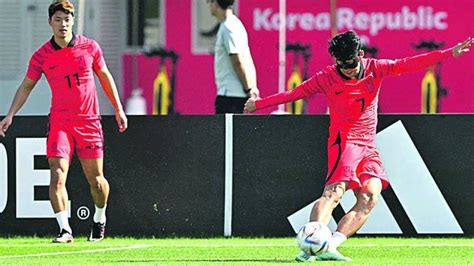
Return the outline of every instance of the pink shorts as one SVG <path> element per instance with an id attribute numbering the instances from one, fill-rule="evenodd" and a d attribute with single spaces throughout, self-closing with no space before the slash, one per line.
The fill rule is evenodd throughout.
<path id="1" fill-rule="evenodd" d="M 342 140 L 340 148 L 338 144 L 328 143 L 328 172 L 326 182 L 326 186 L 336 182 L 348 181 L 349 185 L 348 189 L 359 189 L 364 181 L 370 178 L 375 177 L 381 179 L 382 183 L 382 189 L 384 189 L 388 186 L 389 182 L 387 178 L 378 152 L 376 148 L 371 146 L 361 145 L 353 143 L 348 143 Z"/>
<path id="2" fill-rule="evenodd" d="M 47 158 L 63 158 L 71 161 L 75 149 L 78 157 L 82 159 L 95 159 L 103 157 L 103 147 L 104 145 L 102 127 L 99 119 L 74 121 L 54 119 L 50 118 L 47 139 Z"/>

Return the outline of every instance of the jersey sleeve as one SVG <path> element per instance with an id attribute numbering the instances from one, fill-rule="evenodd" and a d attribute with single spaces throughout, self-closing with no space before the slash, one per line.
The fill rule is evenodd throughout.
<path id="1" fill-rule="evenodd" d="M 43 72 L 42 69 L 42 61 L 40 57 L 37 52 L 35 53 L 34 53 L 30 59 L 26 75 L 30 80 L 36 81 L 40 80 Z"/>
<path id="2" fill-rule="evenodd" d="M 242 38 L 239 33 L 240 32 L 233 31 L 229 29 L 227 27 L 224 29 L 223 40 L 223 44 L 228 54 L 238 54 L 243 52 L 243 49 Z"/>
<path id="3" fill-rule="evenodd" d="M 325 87 L 324 76 L 323 72 L 319 72 L 312 77 L 296 87 L 292 90 L 287 91 L 272 95 L 256 101 L 256 108 L 259 110 L 268 107 L 290 102 L 293 102 L 307 97 L 316 93 L 322 93 L 325 91 Z"/>
<path id="4" fill-rule="evenodd" d="M 393 60 L 377 60 L 377 65 L 378 71 L 381 76 L 394 75 L 399 75 L 405 73 L 418 71 L 422 70 L 439 62 L 444 59 L 452 57 L 452 49 L 447 49 L 445 50 L 439 50 L 401 59 Z"/>
<path id="5" fill-rule="evenodd" d="M 106 65 L 102 50 L 98 43 L 96 41 L 92 41 L 92 47 L 93 63 L 93 67 L 95 72 L 97 72 L 103 68 Z"/>

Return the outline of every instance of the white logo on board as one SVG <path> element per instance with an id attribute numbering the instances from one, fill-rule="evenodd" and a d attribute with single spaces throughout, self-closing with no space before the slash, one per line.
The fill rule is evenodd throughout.
<path id="1" fill-rule="evenodd" d="M 46 145 L 46 138 L 16 138 L 16 218 L 54 218 L 55 216 L 49 200 L 35 200 L 34 191 L 36 186 L 49 186 L 50 176 L 50 170 L 44 170 L 34 169 L 34 156 L 45 155 Z M 6 150 L 3 144 L 0 144 L 0 213 L 4 212 L 8 199 L 8 159 Z M 68 209 L 69 215 L 70 218 L 70 209 Z M 68 205 L 71 206 L 70 200 Z"/>
<path id="2" fill-rule="evenodd" d="M 2 213 L 5 209 L 7 204 L 8 196 L 8 168 L 7 153 L 5 147 L 1 142 L 0 144 L 0 213 Z"/>

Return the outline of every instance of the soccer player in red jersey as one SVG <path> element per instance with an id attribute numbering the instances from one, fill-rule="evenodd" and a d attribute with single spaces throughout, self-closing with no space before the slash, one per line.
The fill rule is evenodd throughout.
<path id="1" fill-rule="evenodd" d="M 328 66 L 304 82 L 293 90 L 272 95 L 262 99 L 249 99 L 243 108 L 247 112 L 254 112 L 260 109 L 301 99 L 316 93 L 324 94 L 327 98 L 330 112 L 330 121 L 328 145 L 328 169 L 325 187 L 322 196 L 316 201 L 310 216 L 310 221 L 317 221 L 328 224 L 334 210 L 347 190 L 354 189 L 357 200 L 352 209 L 339 221 L 337 229 L 329 243 L 328 251 L 315 258 L 301 253 L 295 258 L 299 261 L 316 260 L 351 260 L 337 251 L 337 247 L 362 227 L 376 204 L 382 190 L 388 186 L 389 182 L 385 174 L 380 157 L 375 144 L 377 117 L 378 98 L 382 80 L 387 76 L 422 70 L 444 59 L 458 56 L 467 52 L 474 41 L 470 38 L 450 49 L 435 51 L 407 58 L 395 60 L 382 60 L 363 58 L 364 53 L 361 49 L 360 39 L 354 31 L 348 31 L 334 37 L 329 43 L 329 52 L 335 61 L 334 65 Z"/>
<path id="2" fill-rule="evenodd" d="M 74 24 L 74 6 L 67 0 L 56 0 L 49 7 L 49 21 L 53 34 L 52 38 L 36 51 L 31 58 L 26 76 L 17 91 L 7 116 L 0 122 L 0 136 L 5 137 L 5 133 L 12 123 L 13 118 L 23 105 L 40 78 L 44 74 L 50 86 L 52 95 L 47 142 L 47 156 L 51 172 L 51 177 L 49 191 L 50 200 L 60 228 L 60 234 L 52 241 L 58 243 L 67 243 L 73 241 L 72 231 L 68 221 L 68 196 L 65 184 L 72 155 L 75 150 L 89 184 L 92 197 L 95 204 L 95 212 L 89 240 L 94 241 L 102 240 L 104 236 L 106 218 L 105 213 L 109 192 L 109 185 L 103 174 L 103 151 L 104 145 L 94 73 L 96 74 L 107 96 L 115 109 L 117 122 L 120 132 L 124 132 L 127 128 L 127 119 L 122 107 L 114 80 L 105 63 L 100 46 L 96 41 L 73 33 L 72 28 Z"/>

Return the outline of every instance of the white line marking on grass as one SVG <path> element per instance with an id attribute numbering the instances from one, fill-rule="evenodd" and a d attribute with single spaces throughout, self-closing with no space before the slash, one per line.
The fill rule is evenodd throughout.
<path id="1" fill-rule="evenodd" d="M 343 246 L 352 247 L 474 247 L 474 244 L 453 244 L 434 243 L 430 244 L 361 244 L 345 245 Z"/>
<path id="2" fill-rule="evenodd" d="M 78 248 L 85 247 L 89 247 L 110 248 L 117 248 L 128 247 L 132 245 L 138 245 L 129 243 L 127 244 L 123 243 L 119 244 L 108 244 L 102 243 L 99 245 L 95 245 L 90 242 L 86 243 L 81 243 L 73 242 L 75 243 L 70 243 L 66 245 L 69 247 L 74 247 Z M 0 248 L 5 247 L 44 247 L 49 245 L 54 246 L 60 245 L 60 244 L 48 242 L 43 242 L 39 243 L 18 243 L 4 244 L 0 244 Z"/>
<path id="3" fill-rule="evenodd" d="M 52 252 L 20 255 L 0 256 L 1 259 L 29 257 L 50 256 L 68 254 L 93 253 L 106 252 L 120 250 L 146 248 L 203 248 L 272 248 L 286 248 L 297 247 L 296 244 L 290 243 L 287 244 L 283 243 L 273 244 L 269 243 L 255 244 L 218 243 L 214 244 L 210 243 L 189 243 L 185 244 L 177 243 L 159 243 L 155 244 L 137 244 L 125 246 L 122 245 L 118 246 L 109 245 L 105 246 L 101 249 L 74 251 L 56 252 Z M 346 243 L 342 247 L 352 248 L 365 247 L 374 248 L 379 247 L 390 248 L 411 247 L 415 248 L 438 247 L 465 247 L 472 248 L 474 247 L 474 243 L 432 243 L 420 244 L 413 243 L 381 244 L 355 244 Z M 43 244 L 40 245 L 36 244 L 22 244 L 18 245 L 12 244 L 8 247 L 17 247 L 46 246 Z M 80 245 L 75 247 L 81 247 Z"/>
<path id="4" fill-rule="evenodd" d="M 0 256 L 0 259 L 11 259 L 18 258 L 37 257 L 52 256 L 63 255 L 80 254 L 95 253 L 106 252 L 122 250 L 132 249 L 136 249 L 153 247 L 153 245 L 130 245 L 132 246 L 119 247 L 102 249 L 84 250 L 76 251 L 54 252 L 45 253 L 27 254 L 18 255 Z"/>
<path id="5" fill-rule="evenodd" d="M 233 247 L 237 248 L 240 247 L 244 248 L 249 247 L 249 248 L 270 247 L 297 247 L 296 244 L 196 244 L 192 243 L 188 244 L 182 244 L 164 243 L 162 244 L 154 244 L 149 246 L 160 248 L 179 248 L 184 247 L 201 248 L 218 248 Z M 434 243 L 432 244 L 345 244 L 341 247 L 474 247 L 474 243 L 472 244 L 467 243 L 465 244 L 452 244 Z"/>
<path id="6" fill-rule="evenodd" d="M 254 248 L 263 247 L 297 247 L 296 244 L 241 244 L 243 245 L 235 244 L 175 244 L 157 244 L 153 247 L 177 247 L 210 248 L 236 247 L 256 247 Z M 444 244 L 440 243 L 438 244 L 432 243 L 434 244 L 346 244 L 341 247 L 474 247 L 474 244 Z"/>

